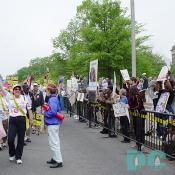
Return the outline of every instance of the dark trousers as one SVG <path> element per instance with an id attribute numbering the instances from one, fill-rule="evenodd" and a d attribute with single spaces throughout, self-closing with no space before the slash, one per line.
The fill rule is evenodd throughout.
<path id="1" fill-rule="evenodd" d="M 18 159 L 21 159 L 23 151 L 24 141 L 25 134 L 26 128 L 26 118 L 23 116 L 19 116 L 15 117 L 10 117 L 9 120 L 9 124 L 8 137 L 9 153 L 10 157 L 11 157 L 15 156 L 17 160 Z M 15 149 L 15 138 L 17 134 L 17 145 Z"/>
<path id="2" fill-rule="evenodd" d="M 130 138 L 129 131 L 129 121 L 127 116 L 121 116 L 120 119 L 121 128 L 123 136 L 125 141 L 130 141 L 129 136 Z"/>
<path id="3" fill-rule="evenodd" d="M 114 112 L 112 111 L 108 111 L 108 128 L 109 126 L 108 134 L 110 135 L 114 135 L 115 133 L 115 119 Z"/>
<path id="4" fill-rule="evenodd" d="M 145 143 L 145 119 L 140 117 L 141 116 L 137 117 L 136 118 L 136 139 L 138 147 L 139 148 L 141 148 L 141 145 Z"/>

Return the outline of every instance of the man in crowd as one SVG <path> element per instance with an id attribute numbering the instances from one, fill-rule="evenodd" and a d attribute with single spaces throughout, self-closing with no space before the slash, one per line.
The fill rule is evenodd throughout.
<path id="1" fill-rule="evenodd" d="M 44 99 L 43 94 L 39 89 L 39 85 L 36 83 L 34 83 L 33 88 L 34 101 L 35 111 L 34 109 L 35 114 L 34 114 L 35 116 L 34 117 L 36 121 L 35 120 L 35 125 L 36 133 L 38 136 L 41 130 L 43 131 L 44 127 L 44 118 L 40 116 L 42 116 L 42 106 L 44 103 Z M 35 131 L 35 129 L 34 131 L 33 134 Z"/>
<path id="2" fill-rule="evenodd" d="M 29 91 L 30 88 L 28 84 L 26 82 L 25 85 L 24 83 L 22 87 L 23 91 L 23 94 L 25 99 L 28 103 L 29 108 L 27 112 L 27 117 L 32 119 L 32 112 L 36 111 L 35 110 L 34 99 L 33 93 Z M 31 136 L 30 138 L 31 129 L 31 125 L 26 131 L 26 136 L 25 141 L 27 142 L 31 142 Z M 32 122 L 33 121 L 29 122 L 32 123 Z"/>

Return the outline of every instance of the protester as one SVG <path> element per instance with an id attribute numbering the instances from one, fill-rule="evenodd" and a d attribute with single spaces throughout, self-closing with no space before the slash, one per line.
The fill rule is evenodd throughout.
<path id="1" fill-rule="evenodd" d="M 38 135 L 41 133 L 39 132 L 44 130 L 44 121 L 42 113 L 42 106 L 44 103 L 44 99 L 43 94 L 39 89 L 39 85 L 36 83 L 34 83 L 33 87 L 34 103 L 35 108 L 34 111 L 35 109 L 34 114 L 34 122 L 33 133 L 36 133 Z"/>
<path id="2" fill-rule="evenodd" d="M 58 119 L 56 116 L 57 113 L 60 112 L 60 106 L 58 98 L 56 93 L 57 91 L 57 89 L 55 85 L 51 84 L 47 87 L 49 97 L 48 102 L 48 107 L 50 108 L 44 111 L 45 123 L 48 127 L 48 137 L 50 149 L 52 150 L 53 154 L 52 159 L 46 162 L 49 164 L 53 164 L 49 167 L 52 168 L 58 168 L 63 166 L 62 154 L 61 153 L 60 146 L 59 131 L 62 120 Z"/>
<path id="3" fill-rule="evenodd" d="M 130 116 L 121 116 L 120 119 L 121 128 L 124 139 L 123 141 L 120 141 L 124 143 L 129 143 L 130 141 L 129 136 L 130 138 L 129 129 L 129 121 L 128 117 Z M 120 102 L 126 105 L 126 108 L 129 108 L 127 96 L 126 98 L 126 91 L 125 89 L 121 89 L 120 92 L 120 98 L 119 102 Z"/>
<path id="4" fill-rule="evenodd" d="M 6 98 L 7 93 L 3 88 L 1 84 L 0 85 L 0 121 L 2 125 L 3 128 L 0 129 L 3 129 L 7 134 L 8 124 L 8 117 L 9 117 L 7 105 Z M 7 136 L 6 136 L 2 138 L 0 138 L 0 150 L 1 150 L 7 146 Z"/>
<path id="5" fill-rule="evenodd" d="M 153 109 L 155 110 L 157 104 L 158 98 L 158 94 L 156 93 L 158 93 L 156 89 L 156 80 L 151 80 L 149 83 L 148 89 L 148 93 L 153 102 Z"/>
<path id="6" fill-rule="evenodd" d="M 35 110 L 34 102 L 34 98 L 33 93 L 29 91 L 30 89 L 30 88 L 28 84 L 23 84 L 22 88 L 24 97 L 28 104 L 27 116 L 29 120 L 29 118 L 33 119 L 32 112 L 36 111 Z M 31 142 L 31 135 L 30 137 L 31 131 L 31 126 L 29 126 L 29 127 L 26 131 L 26 136 L 25 141 L 27 142 Z M 33 121 L 29 121 L 31 122 L 32 125 L 33 123 Z"/>
<path id="7" fill-rule="evenodd" d="M 17 164 L 22 164 L 22 160 L 21 160 L 23 152 L 24 140 L 26 128 L 26 116 L 28 108 L 27 102 L 24 97 L 25 96 L 21 95 L 21 91 L 22 89 L 20 85 L 15 85 L 13 88 L 13 94 L 9 99 L 8 103 L 9 115 L 9 125 L 8 136 L 9 154 L 9 159 L 10 161 L 14 161 L 16 158 Z M 17 134 L 17 145 L 15 148 L 15 140 Z M 29 121 L 31 121 L 30 119 Z"/>
<path id="8" fill-rule="evenodd" d="M 105 97 L 106 98 L 105 100 L 106 106 L 106 110 L 108 114 L 108 129 L 109 127 L 108 133 L 109 137 L 117 137 L 116 133 L 115 132 L 115 119 L 114 112 L 112 106 L 114 104 L 113 93 L 112 94 L 113 90 L 113 86 L 108 86 L 108 90 Z"/>
<path id="9" fill-rule="evenodd" d="M 137 146 L 139 151 L 141 151 L 141 147 L 143 143 L 144 145 L 145 128 L 145 119 L 140 117 L 134 116 L 142 113 L 141 112 L 143 109 L 144 111 L 143 101 L 136 84 L 137 80 L 135 77 L 132 77 L 131 80 L 132 80 L 132 84 L 130 90 L 129 99 L 128 99 L 131 112 L 133 113 L 132 117 L 133 121 L 134 132 L 136 137 L 136 146 Z M 140 114 L 139 116 L 141 116 Z"/>

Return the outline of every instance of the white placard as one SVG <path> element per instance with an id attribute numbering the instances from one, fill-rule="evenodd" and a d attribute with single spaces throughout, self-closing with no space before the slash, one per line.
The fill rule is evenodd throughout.
<path id="1" fill-rule="evenodd" d="M 67 92 L 70 96 L 71 92 L 71 80 L 67 80 Z"/>
<path id="2" fill-rule="evenodd" d="M 162 93 L 158 101 L 156 108 L 156 112 L 164 113 L 166 109 L 167 102 L 170 95 L 170 93 L 169 92 L 165 92 L 163 93 Z"/>
<path id="3" fill-rule="evenodd" d="M 170 69 L 166 66 L 162 67 L 162 68 L 157 79 L 157 81 L 163 81 L 167 79 L 166 76 L 167 78 L 167 74 L 169 70 Z"/>
<path id="4" fill-rule="evenodd" d="M 71 80 L 67 80 L 67 88 L 70 88 L 71 90 Z"/>
<path id="5" fill-rule="evenodd" d="M 114 116 L 116 117 L 127 116 L 129 120 L 129 122 L 130 122 L 128 109 L 126 104 L 119 102 L 120 103 L 113 104 Z"/>
<path id="6" fill-rule="evenodd" d="M 98 60 L 93 60 L 95 61 L 91 61 L 90 64 L 89 80 L 89 90 L 97 90 L 97 79 L 98 65 Z"/>
<path id="7" fill-rule="evenodd" d="M 71 90 L 75 92 L 78 90 L 78 83 L 76 78 L 74 77 L 72 77 L 71 80 Z"/>
<path id="8" fill-rule="evenodd" d="M 69 98 L 69 100 L 72 107 L 75 103 L 76 99 L 76 94 L 73 92 Z"/>
<path id="9" fill-rule="evenodd" d="M 130 80 L 130 77 L 127 69 L 123 69 L 125 70 L 120 70 L 121 73 L 123 78 L 125 81 Z"/>

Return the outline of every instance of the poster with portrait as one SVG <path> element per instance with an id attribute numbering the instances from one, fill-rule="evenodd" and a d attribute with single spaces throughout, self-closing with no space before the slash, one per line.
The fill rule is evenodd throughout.
<path id="1" fill-rule="evenodd" d="M 97 80 L 98 66 L 98 60 L 93 60 L 95 61 L 91 61 L 90 64 L 89 79 L 89 90 L 93 90 L 96 91 L 97 89 Z"/>
<path id="2" fill-rule="evenodd" d="M 161 113 L 165 112 L 168 99 L 170 95 L 170 93 L 169 92 L 166 92 L 162 93 L 158 101 L 156 108 L 156 112 L 160 112 Z"/>
<path id="3" fill-rule="evenodd" d="M 114 116 L 117 117 L 127 116 L 130 123 L 129 112 L 126 104 L 119 102 L 120 103 L 113 104 Z"/>
<path id="4" fill-rule="evenodd" d="M 127 69 L 123 69 L 125 70 L 120 70 L 122 76 L 125 81 L 130 80 L 130 77 Z"/>
<path id="5" fill-rule="evenodd" d="M 162 67 L 162 68 L 157 79 L 157 81 L 162 81 L 166 80 L 167 72 L 168 74 L 169 68 L 166 66 Z"/>
<path id="6" fill-rule="evenodd" d="M 83 102 L 84 100 L 84 93 L 78 93 L 77 97 L 77 101 Z"/>

